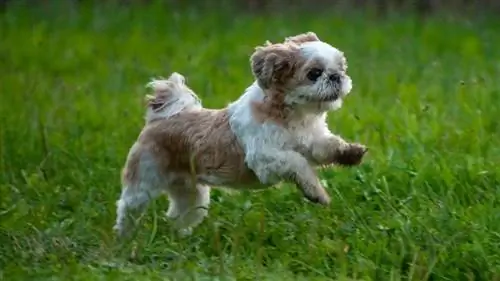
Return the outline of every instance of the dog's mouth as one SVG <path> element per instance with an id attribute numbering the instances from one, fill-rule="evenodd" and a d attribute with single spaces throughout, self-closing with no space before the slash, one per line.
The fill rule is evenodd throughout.
<path id="1" fill-rule="evenodd" d="M 332 102 L 337 100 L 338 98 L 339 100 L 339 96 L 336 92 L 335 94 L 332 94 L 321 97 L 318 100 L 321 102 Z"/>
<path id="2" fill-rule="evenodd" d="M 320 89 L 317 93 L 308 95 L 306 94 L 300 96 L 300 100 L 301 99 L 307 102 L 316 103 L 327 103 L 334 102 L 343 96 L 341 95 L 342 83 L 335 81 L 333 82 L 329 80 L 326 84 L 322 85 Z"/>
<path id="3" fill-rule="evenodd" d="M 339 97 L 339 94 L 337 93 L 331 93 L 333 94 L 321 95 L 308 96 L 306 95 L 301 95 L 300 98 L 308 102 L 321 102 L 319 103 L 328 102 L 332 102 L 336 101 Z"/>

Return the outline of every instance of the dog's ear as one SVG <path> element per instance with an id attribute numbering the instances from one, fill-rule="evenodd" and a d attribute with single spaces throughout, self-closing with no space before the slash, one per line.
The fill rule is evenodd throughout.
<path id="1" fill-rule="evenodd" d="M 267 89 L 271 87 L 277 87 L 285 85 L 287 81 L 293 74 L 296 68 L 298 57 L 298 49 L 293 46 L 285 44 L 272 44 L 268 41 L 264 46 L 260 46 L 256 48 L 250 59 L 252 71 L 259 84 L 263 89 Z"/>
<path id="2" fill-rule="evenodd" d="M 285 38 L 285 43 L 293 43 L 299 45 L 303 43 L 308 42 L 320 41 L 320 40 L 314 32 L 307 32 L 305 33 L 299 34 L 294 36 L 288 37 Z"/>

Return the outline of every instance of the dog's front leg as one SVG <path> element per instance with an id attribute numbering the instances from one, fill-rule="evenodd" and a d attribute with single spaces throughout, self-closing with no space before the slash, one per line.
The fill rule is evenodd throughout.
<path id="1" fill-rule="evenodd" d="M 350 143 L 341 138 L 340 136 L 331 134 L 329 136 L 317 138 L 313 143 L 311 148 L 312 156 L 317 163 L 321 165 L 336 164 L 350 166 L 359 165 L 368 148 L 363 145 L 358 143 Z"/>
<path id="2" fill-rule="evenodd" d="M 314 170 L 303 156 L 295 151 L 265 148 L 256 153 L 247 155 L 247 162 L 249 166 L 256 174 L 260 181 L 264 184 L 274 184 L 282 180 L 293 182 L 303 193 L 306 198 L 312 202 L 327 205 L 330 203 L 330 198 L 327 192 L 321 184 Z"/>

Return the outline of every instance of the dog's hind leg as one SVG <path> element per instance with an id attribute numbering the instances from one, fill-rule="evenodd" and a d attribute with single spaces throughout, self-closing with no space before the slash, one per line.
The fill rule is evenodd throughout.
<path id="1" fill-rule="evenodd" d="M 210 187 L 206 185 L 200 184 L 193 185 L 187 184 L 185 185 L 177 185 L 168 187 L 167 192 L 169 200 L 169 207 L 167 211 L 166 216 L 174 221 L 174 225 L 182 236 L 190 235 L 193 228 L 200 224 L 208 214 L 208 210 L 210 201 Z"/>
<path id="2" fill-rule="evenodd" d="M 127 235 L 132 223 L 143 214 L 146 209 L 149 202 L 159 196 L 162 193 L 157 189 L 151 189 L 149 183 L 142 183 L 137 186 L 124 186 L 119 200 L 117 201 L 116 222 L 113 228 L 118 235 L 118 236 L 122 237 Z"/>
<path id="3" fill-rule="evenodd" d="M 126 165 L 123 172 L 122 179 L 123 186 L 119 200 L 116 203 L 116 221 L 113 230 L 121 237 L 126 236 L 130 229 L 131 223 L 145 211 L 147 206 L 150 201 L 158 197 L 162 192 L 160 187 L 163 181 L 159 172 L 158 174 L 158 166 L 151 154 L 147 151 L 141 149 L 136 143 L 132 148 L 129 154 Z"/>

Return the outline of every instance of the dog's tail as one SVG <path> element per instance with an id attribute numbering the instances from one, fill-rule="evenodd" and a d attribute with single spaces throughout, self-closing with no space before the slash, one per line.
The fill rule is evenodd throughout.
<path id="1" fill-rule="evenodd" d="M 182 111 L 189 109 L 198 109 L 202 107 L 201 102 L 197 95 L 186 85 L 184 76 L 176 72 L 173 72 L 168 79 L 154 79 L 145 86 L 152 89 L 153 89 L 153 95 L 147 95 L 146 98 L 147 105 L 146 122 L 148 123 L 154 120 L 162 118 L 168 118 Z"/>

